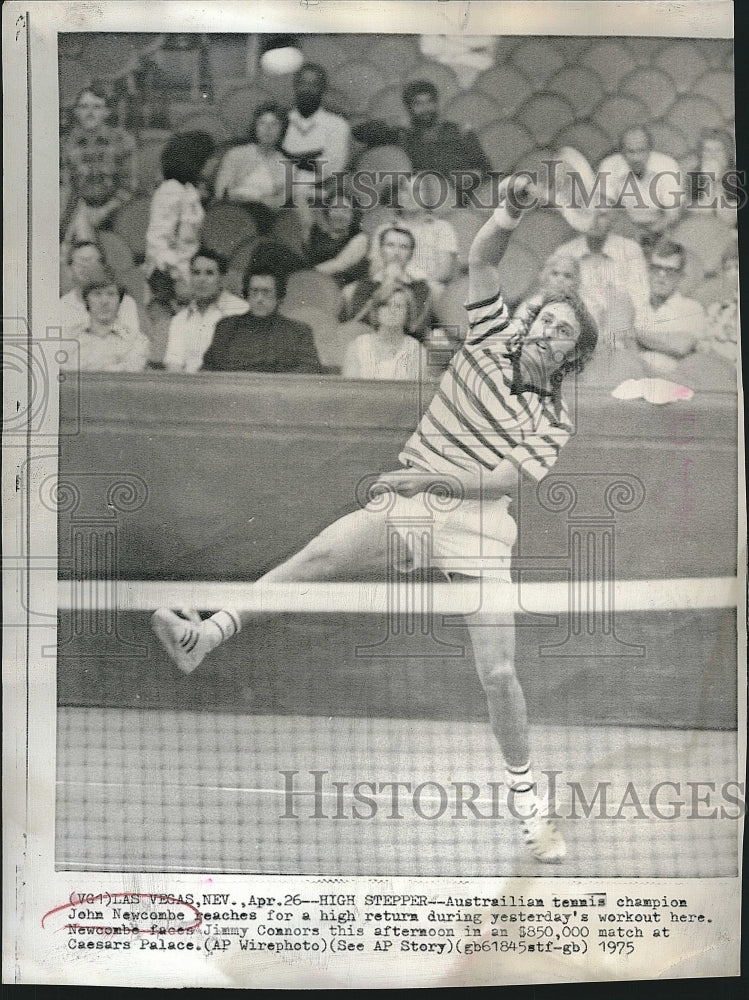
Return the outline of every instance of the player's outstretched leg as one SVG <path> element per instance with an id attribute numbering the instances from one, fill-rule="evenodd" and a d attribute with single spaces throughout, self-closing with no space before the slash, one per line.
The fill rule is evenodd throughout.
<path id="1" fill-rule="evenodd" d="M 508 790 L 508 804 L 521 823 L 525 840 L 534 858 L 545 863 L 558 863 L 565 857 L 566 849 L 563 837 L 548 814 L 548 805 L 537 796 L 531 767 L 526 702 L 514 668 L 515 648 L 514 619 L 512 615 L 494 615 L 472 616 L 469 628 L 477 671 L 486 695 L 492 729 L 501 747 L 505 761 L 505 778 Z"/>
<path id="2" fill-rule="evenodd" d="M 325 581 L 337 578 L 354 579 L 363 574 L 378 573 L 385 579 L 387 554 L 387 534 L 384 511 L 361 509 L 343 517 L 324 530 L 295 555 L 267 573 L 251 586 L 258 587 L 264 583 Z M 151 617 L 152 629 L 174 663 L 186 674 L 192 673 L 212 650 L 238 633 L 242 626 L 260 617 L 255 613 L 223 609 L 202 622 L 196 612 L 178 613 L 161 607 Z"/>

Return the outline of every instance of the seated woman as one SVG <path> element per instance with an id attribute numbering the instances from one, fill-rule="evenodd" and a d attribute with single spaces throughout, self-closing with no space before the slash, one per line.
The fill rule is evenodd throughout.
<path id="1" fill-rule="evenodd" d="M 108 268 L 104 267 L 83 286 L 82 293 L 87 309 L 87 318 L 85 322 L 72 327 L 66 334 L 72 339 L 76 339 L 79 346 L 78 357 L 69 356 L 69 363 L 63 367 L 85 371 L 113 371 L 136 372 L 145 369 L 149 355 L 149 342 L 143 334 L 123 324 L 118 317 L 123 291 Z"/>
<path id="2" fill-rule="evenodd" d="M 735 146 L 733 137 L 728 130 L 717 128 L 704 131 L 701 136 L 697 151 L 687 173 L 691 187 L 689 204 L 700 208 L 728 226 L 733 227 L 737 226 L 738 191 L 735 186 L 736 176 Z"/>
<path id="3" fill-rule="evenodd" d="M 346 378 L 363 379 L 409 380 L 418 381 L 428 377 L 428 357 L 426 351 L 419 342 L 407 333 L 411 326 L 415 309 L 412 296 L 406 287 L 401 286 L 394 289 L 378 290 L 372 298 L 370 310 L 374 330 L 370 333 L 359 335 L 346 349 L 341 374 Z"/>
<path id="4" fill-rule="evenodd" d="M 367 253 L 368 249 L 368 238 L 360 229 L 361 222 L 360 215 L 350 198 L 339 192 L 333 192 L 324 199 L 323 207 L 314 221 L 305 245 L 306 265 L 332 277 L 342 286 L 365 277 L 368 271 Z"/>
<path id="5" fill-rule="evenodd" d="M 215 198 L 243 205 L 252 216 L 261 234 L 267 234 L 273 227 L 277 213 L 289 200 L 289 186 L 291 163 L 281 149 L 288 125 L 288 115 L 277 103 L 270 101 L 257 106 L 253 114 L 253 121 L 247 143 L 228 150 L 224 156 L 216 176 L 214 188 Z"/>
<path id="6" fill-rule="evenodd" d="M 215 148 L 214 138 L 203 132 L 190 132 L 176 135 L 167 143 L 161 158 L 163 182 L 153 194 L 146 238 L 145 268 L 153 298 L 173 314 L 180 305 L 186 304 L 190 297 L 190 263 L 199 247 L 204 215 L 200 191 L 203 171 Z"/>

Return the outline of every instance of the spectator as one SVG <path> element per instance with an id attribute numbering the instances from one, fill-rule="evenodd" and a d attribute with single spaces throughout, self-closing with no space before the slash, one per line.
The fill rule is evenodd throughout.
<path id="1" fill-rule="evenodd" d="M 605 178 L 606 191 L 610 199 L 621 204 L 638 231 L 641 245 L 651 248 L 666 228 L 677 223 L 683 206 L 684 188 L 678 163 L 670 156 L 653 150 L 653 144 L 648 128 L 637 126 L 627 130 L 622 137 L 620 151 L 603 159 L 598 168 L 599 174 Z"/>
<path id="2" fill-rule="evenodd" d="M 60 208 L 61 218 L 60 237 L 64 246 L 83 240 L 93 240 L 97 230 L 108 225 L 112 215 L 132 198 L 136 185 L 135 142 L 132 136 L 124 130 L 106 123 L 110 113 L 104 92 L 96 86 L 89 86 L 80 92 L 76 101 L 75 110 L 76 123 L 60 145 Z"/>
<path id="3" fill-rule="evenodd" d="M 403 92 L 403 101 L 410 119 L 410 127 L 391 126 L 380 120 L 364 122 L 353 129 L 354 138 L 368 146 L 392 144 L 401 146 L 408 155 L 414 171 L 435 171 L 452 180 L 459 194 L 461 205 L 465 200 L 465 192 L 476 186 L 492 170 L 491 165 L 475 133 L 466 127 L 441 119 L 439 109 L 439 91 L 430 81 L 416 80 L 407 84 Z M 459 172 L 473 174 L 474 182 L 462 181 L 456 176 Z"/>
<path id="4" fill-rule="evenodd" d="M 629 297 L 634 313 L 634 327 L 640 327 L 644 324 L 648 308 L 648 273 L 646 260 L 640 245 L 635 241 L 610 231 L 614 222 L 614 209 L 611 204 L 601 204 L 594 208 L 589 230 L 559 247 L 556 253 L 578 260 L 580 270 L 580 295 L 602 331 L 612 333 L 612 324 L 609 318 L 619 316 L 623 305 Z M 609 343 L 610 347 L 633 346 L 631 327 L 627 336 L 618 338 L 618 343 Z"/>
<path id="5" fill-rule="evenodd" d="M 379 264 L 369 277 L 365 277 L 344 288 L 340 319 L 346 321 L 357 319 L 368 321 L 371 301 L 376 293 L 384 288 L 406 287 L 411 294 L 414 304 L 411 327 L 407 331 L 419 340 L 423 340 L 432 315 L 432 297 L 428 282 L 414 276 L 411 267 L 415 242 L 412 231 L 392 224 L 381 229 L 375 237 L 378 250 L 377 259 Z"/>
<path id="6" fill-rule="evenodd" d="M 730 178 L 736 167 L 733 136 L 725 129 L 712 129 L 702 134 L 697 155 L 696 171 L 690 171 L 689 176 L 691 191 L 691 204 L 698 206 L 704 211 L 708 211 L 729 226 L 735 226 L 737 222 L 736 210 L 738 206 L 737 189 L 730 186 Z"/>
<path id="7" fill-rule="evenodd" d="M 199 248 L 204 212 L 199 191 L 204 167 L 214 152 L 215 144 L 211 136 L 203 132 L 189 132 L 176 135 L 168 142 L 161 156 L 163 182 L 154 193 L 151 204 L 150 217 L 146 238 L 146 268 L 153 297 L 164 305 L 171 306 L 173 300 L 184 304 L 190 299 L 190 262 Z"/>
<path id="8" fill-rule="evenodd" d="M 333 174 L 344 171 L 348 164 L 350 149 L 350 128 L 345 118 L 324 109 L 321 105 L 327 86 L 327 76 L 325 70 L 317 64 L 305 63 L 294 76 L 295 104 L 289 114 L 289 123 L 283 146 L 285 154 L 295 162 L 300 172 L 299 179 L 313 185 L 326 181 Z"/>
<path id="9" fill-rule="evenodd" d="M 59 322 L 66 335 L 71 327 L 87 324 L 88 312 L 82 289 L 104 268 L 105 263 L 102 248 L 95 242 L 77 242 L 70 247 L 67 260 L 74 285 L 67 293 L 60 298 L 59 311 Z M 129 328 L 135 335 L 140 334 L 140 323 L 136 303 L 129 294 L 123 294 L 117 313 L 117 320 L 120 325 Z"/>
<path id="10" fill-rule="evenodd" d="M 738 305 L 738 249 L 732 246 L 723 253 L 721 275 L 725 291 L 721 299 L 714 302 L 707 306 L 706 315 L 705 336 L 696 343 L 696 351 L 722 358 L 736 364 L 738 353 L 738 330 L 739 326 Z"/>
<path id="11" fill-rule="evenodd" d="M 374 328 L 373 332 L 360 335 L 349 344 L 344 357 L 342 372 L 343 377 L 358 379 L 421 380 L 427 372 L 428 358 L 426 350 L 418 341 L 406 332 L 412 328 L 415 305 L 408 288 L 402 287 L 378 290 L 372 300 L 370 322 Z"/>
<path id="12" fill-rule="evenodd" d="M 649 265 L 649 306 L 645 321 L 636 331 L 636 338 L 641 350 L 641 359 L 650 373 L 661 375 L 671 374 L 677 368 L 677 361 L 694 351 L 697 344 L 706 332 L 706 319 L 703 307 L 698 301 L 683 296 L 677 289 L 683 275 L 685 256 L 684 248 L 680 244 L 663 239 L 653 249 Z"/>
<path id="13" fill-rule="evenodd" d="M 212 250 L 201 248 L 190 263 L 191 289 L 191 302 L 173 317 L 169 325 L 168 342 L 163 363 L 168 371 L 193 373 L 200 370 L 205 352 L 211 344 L 217 323 L 227 316 L 240 315 L 248 311 L 248 302 L 223 288 L 223 281 L 226 270 L 226 261 Z"/>
<path id="14" fill-rule="evenodd" d="M 144 369 L 148 360 L 149 342 L 139 331 L 135 331 L 119 322 L 118 314 L 123 296 L 123 291 L 116 281 L 111 271 L 105 266 L 83 286 L 82 295 L 87 307 L 87 317 L 84 322 L 71 328 L 68 336 L 78 340 L 79 347 L 78 358 L 71 357 L 72 366 L 76 364 L 80 371 L 138 372 Z"/>
<path id="15" fill-rule="evenodd" d="M 312 330 L 308 325 L 281 316 L 277 310 L 285 294 L 287 277 L 285 271 L 263 264 L 262 259 L 255 259 L 250 265 L 244 277 L 243 292 L 248 304 L 248 311 L 242 315 L 224 318 L 217 323 L 213 340 L 203 359 L 202 371 L 245 371 L 283 373 L 321 373 L 321 367 L 314 345 Z"/>
<path id="16" fill-rule="evenodd" d="M 288 114 L 277 104 L 271 101 L 258 105 L 253 114 L 253 121 L 248 143 L 228 150 L 222 160 L 215 182 L 215 199 L 243 204 L 253 217 L 260 233 L 265 234 L 271 230 L 276 219 L 278 210 L 287 203 L 289 176 L 286 169 L 292 165 L 281 149 L 288 126 Z"/>
<path id="17" fill-rule="evenodd" d="M 549 256 L 540 273 L 536 287 L 529 297 L 520 304 L 515 311 L 515 317 L 529 325 L 531 321 L 531 316 L 535 317 L 544 301 L 548 301 L 549 294 L 564 294 L 579 293 L 580 283 L 580 271 L 579 260 L 571 256 L 566 256 L 559 252 L 555 252 Z"/>
<path id="18" fill-rule="evenodd" d="M 325 197 L 321 213 L 313 223 L 305 248 L 306 265 L 336 279 L 341 285 L 357 280 L 366 275 L 368 242 L 367 236 L 361 231 L 361 219 L 351 200 L 339 191 Z"/>
<path id="19" fill-rule="evenodd" d="M 434 299 L 440 299 L 446 285 L 456 273 L 458 248 L 455 230 L 447 220 L 436 216 L 432 208 L 438 203 L 439 195 L 436 178 L 428 173 L 402 179 L 398 189 L 399 225 L 411 232 L 414 238 L 413 260 L 410 266 L 413 274 L 427 281 Z M 379 255 L 378 230 L 372 243 L 372 259 L 371 269 L 374 274 L 383 267 Z"/>

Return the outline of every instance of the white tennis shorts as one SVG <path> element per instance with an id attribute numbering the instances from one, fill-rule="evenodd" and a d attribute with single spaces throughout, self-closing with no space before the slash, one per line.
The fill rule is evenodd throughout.
<path id="1" fill-rule="evenodd" d="M 390 532 L 391 556 L 397 569 L 404 573 L 423 568 L 438 568 L 449 576 L 456 574 L 511 583 L 510 569 L 512 549 L 517 539 L 517 524 L 508 511 L 510 497 L 490 502 L 450 499 L 443 504 L 435 496 L 419 493 L 411 498 L 396 494 L 386 516 Z"/>

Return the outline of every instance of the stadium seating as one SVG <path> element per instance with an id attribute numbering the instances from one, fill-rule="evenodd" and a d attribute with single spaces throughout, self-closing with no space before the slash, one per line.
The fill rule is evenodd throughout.
<path id="1" fill-rule="evenodd" d="M 365 113 L 369 101 L 372 95 L 383 89 L 388 84 L 388 76 L 376 65 L 359 61 L 351 61 L 337 67 L 330 76 L 329 81 L 330 87 L 346 95 L 349 101 L 345 108 L 346 114 L 354 116 Z M 329 97 L 325 96 L 327 105 Z"/>
<path id="2" fill-rule="evenodd" d="M 595 124 L 587 120 L 582 120 L 560 131 L 556 139 L 557 147 L 570 146 L 580 151 L 594 167 L 598 164 L 603 157 L 612 151 L 614 144 L 609 134 Z"/>
<path id="3" fill-rule="evenodd" d="M 336 282 L 330 277 L 315 270 L 302 270 L 296 272 L 289 277 L 285 301 L 285 310 L 314 308 L 328 317 L 337 317 L 340 298 L 340 289 Z"/>
<path id="4" fill-rule="evenodd" d="M 529 131 L 533 137 L 535 145 L 547 145 L 558 132 L 575 122 L 575 111 L 569 101 L 559 95 L 541 92 L 533 94 L 519 110 L 517 117 Z"/>
<path id="5" fill-rule="evenodd" d="M 371 48 L 367 49 L 366 56 L 371 64 L 380 68 L 388 79 L 398 78 L 415 63 L 420 61 L 421 57 L 416 39 L 408 36 L 379 36 L 372 40 Z"/>
<path id="6" fill-rule="evenodd" d="M 121 236 L 115 232 L 102 229 L 97 235 L 106 260 L 118 279 L 133 268 L 134 262 L 133 253 L 130 247 Z"/>
<path id="7" fill-rule="evenodd" d="M 592 115 L 593 121 L 605 132 L 609 135 L 614 145 L 618 146 L 622 133 L 632 126 L 646 124 L 651 117 L 646 106 L 642 101 L 629 97 L 619 95 L 610 97 L 601 104 Z"/>
<path id="8" fill-rule="evenodd" d="M 137 161 L 137 172 L 138 190 L 145 194 L 151 194 L 162 181 L 161 166 L 161 155 L 171 135 L 170 131 L 163 129 L 144 129 L 139 131 L 138 138 Z"/>
<path id="9" fill-rule="evenodd" d="M 706 272 L 715 272 L 720 268 L 722 253 L 736 241 L 735 231 L 725 225 L 713 216 L 697 207 L 686 213 L 672 233 L 673 239 L 684 245 L 687 250 L 699 258 Z"/>
<path id="10" fill-rule="evenodd" d="M 665 114 L 677 98 L 676 89 L 672 80 L 666 73 L 660 70 L 647 68 L 639 68 L 623 81 L 621 89 L 622 94 L 636 98 L 644 103 L 649 111 L 648 118 L 658 118 Z"/>
<path id="11" fill-rule="evenodd" d="M 669 111 L 668 119 L 674 127 L 679 128 L 689 140 L 692 147 L 696 147 L 700 134 L 707 129 L 718 127 L 722 124 L 723 116 L 719 107 L 710 100 L 704 97 L 683 95 L 677 100 Z"/>
<path id="12" fill-rule="evenodd" d="M 85 87 L 91 84 L 92 78 L 86 66 L 81 63 L 80 59 L 61 56 L 59 62 L 59 99 L 61 108 L 72 107 L 75 102 L 79 92 Z"/>
<path id="13" fill-rule="evenodd" d="M 217 144 L 228 143 L 232 137 L 231 130 L 223 120 L 215 113 L 206 112 L 204 113 L 190 114 L 180 120 L 177 124 L 176 131 L 183 133 L 195 131 L 205 132 L 212 136 Z"/>
<path id="14" fill-rule="evenodd" d="M 671 77 L 678 93 L 691 93 L 695 82 L 707 72 L 708 67 L 705 59 L 694 42 L 690 41 L 679 41 L 668 45 L 656 55 L 654 65 L 661 69 Z"/>
<path id="15" fill-rule="evenodd" d="M 533 94 L 533 85 L 522 72 L 512 64 L 499 64 L 480 75 L 475 82 L 474 89 L 479 91 L 485 95 L 495 104 L 496 110 L 494 118 L 506 119 L 512 117 L 520 106 Z"/>
<path id="16" fill-rule="evenodd" d="M 531 82 L 536 91 L 543 90 L 548 80 L 553 76 L 560 72 L 564 65 L 564 59 L 557 49 L 553 39 L 547 39 L 531 37 L 522 41 L 515 49 L 512 56 L 512 62 Z"/>
<path id="17" fill-rule="evenodd" d="M 624 79 L 629 76 L 636 67 L 636 63 L 630 50 L 622 42 L 613 40 L 599 42 L 594 44 L 581 55 L 581 63 L 596 72 L 600 78 L 605 92 L 612 93 L 618 92 Z"/>
<path id="18" fill-rule="evenodd" d="M 561 245 L 578 234 L 571 228 L 558 211 L 552 208 L 539 208 L 536 212 L 528 213 L 523 219 L 517 231 L 517 241 L 525 248 L 534 255 L 537 260 L 543 263 L 549 255 Z"/>
<path id="19" fill-rule="evenodd" d="M 270 238 L 285 245 L 293 256 L 300 260 L 304 257 L 303 236 L 300 219 L 295 208 L 286 208 L 279 211 Z"/>
<path id="20" fill-rule="evenodd" d="M 307 324 L 312 328 L 314 343 L 321 364 L 327 367 L 333 367 L 340 368 L 345 350 L 345 346 L 339 333 L 339 325 L 335 316 L 321 309 L 308 305 L 294 305 L 287 297 L 280 307 L 281 314 L 289 318 Z"/>
<path id="21" fill-rule="evenodd" d="M 536 144 L 530 132 L 525 128 L 512 121 L 495 123 L 482 130 L 479 135 L 483 148 L 491 163 L 494 170 L 501 172 L 510 172 L 520 156 L 533 148 Z"/>
<path id="22" fill-rule="evenodd" d="M 695 84 L 693 90 L 694 95 L 705 97 L 718 106 L 726 119 L 732 118 L 734 114 L 734 84 L 733 73 L 726 71 L 712 71 L 699 78 Z"/>
<path id="23" fill-rule="evenodd" d="M 304 35 L 301 40 L 301 47 L 305 60 L 321 65 L 328 73 L 332 73 L 337 66 L 350 60 L 355 55 L 350 44 L 353 36 L 339 36 L 328 34 Z"/>
<path id="24" fill-rule="evenodd" d="M 216 203 L 207 209 L 203 225 L 202 241 L 205 246 L 230 259 L 239 246 L 256 237 L 257 228 L 251 216 L 242 206 L 225 203 Z"/>
<path id="25" fill-rule="evenodd" d="M 255 86 L 244 86 L 230 91 L 221 98 L 219 108 L 222 120 L 226 123 L 233 139 L 238 142 L 246 142 L 250 128 L 254 109 L 271 98 L 265 90 Z"/>
<path id="26" fill-rule="evenodd" d="M 145 256 L 145 240 L 149 222 L 151 197 L 144 195 L 135 198 L 119 210 L 113 218 L 113 231 L 123 238 L 134 254 L 136 261 L 142 261 Z"/>
<path id="27" fill-rule="evenodd" d="M 409 125 L 408 115 L 402 99 L 403 84 L 392 84 L 383 88 L 371 97 L 366 107 L 366 117 L 372 119 L 383 120 L 393 125 Z"/>
<path id="28" fill-rule="evenodd" d="M 466 208 L 453 208 L 443 216 L 454 229 L 457 238 L 458 250 L 458 260 L 461 268 L 466 268 L 468 264 L 468 253 L 474 237 L 489 216 L 489 212 L 485 210 Z"/>
<path id="29" fill-rule="evenodd" d="M 690 143 L 682 131 L 671 124 L 667 115 L 666 119 L 650 123 L 649 128 L 652 136 L 654 148 L 659 151 L 671 156 L 678 160 L 690 149 Z"/>
<path id="30" fill-rule="evenodd" d="M 603 91 L 603 84 L 598 74 L 592 70 L 578 65 L 566 66 L 549 81 L 546 89 L 550 92 L 560 95 L 572 104 L 577 118 L 587 116 L 600 102 Z"/>
<path id="31" fill-rule="evenodd" d="M 407 154 L 400 146 L 392 145 L 373 146 L 363 151 L 356 163 L 356 171 L 372 175 L 366 182 L 366 187 L 375 189 L 380 196 L 384 190 L 392 185 L 392 181 L 386 179 L 378 182 L 377 177 L 391 171 L 400 171 L 408 173 L 412 171 L 411 161 Z"/>
<path id="32" fill-rule="evenodd" d="M 453 121 L 466 128 L 476 131 L 497 119 L 497 103 L 491 100 L 483 94 L 472 90 L 463 92 L 445 106 L 444 115 L 447 120 Z"/>

